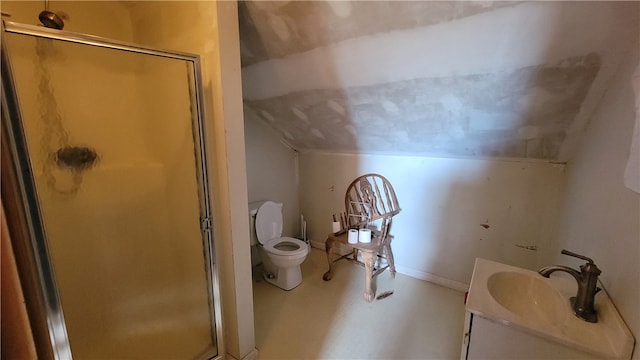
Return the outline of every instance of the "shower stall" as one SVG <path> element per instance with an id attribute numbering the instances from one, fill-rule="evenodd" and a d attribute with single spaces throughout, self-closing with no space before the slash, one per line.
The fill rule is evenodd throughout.
<path id="1" fill-rule="evenodd" d="M 21 201 L 32 257 L 29 265 L 37 276 L 53 356 L 60 359 L 77 358 L 176 358 L 209 359 L 219 357 L 221 352 L 221 314 L 216 265 L 214 261 L 210 196 L 208 188 L 199 56 L 149 48 L 82 34 L 8 22 L 2 24 L 2 138 L 9 162 L 3 161 L 3 181 L 9 172 L 16 178 L 14 189 Z"/>

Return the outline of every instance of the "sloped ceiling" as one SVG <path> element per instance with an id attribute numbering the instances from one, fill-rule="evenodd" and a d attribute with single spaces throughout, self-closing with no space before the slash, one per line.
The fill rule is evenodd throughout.
<path id="1" fill-rule="evenodd" d="M 266 121 L 293 148 L 300 150 L 485 158 L 530 158 L 563 161 L 569 159 L 589 118 L 620 62 L 631 46 L 637 46 L 640 2 L 527 2 L 339 1 L 292 1 L 288 2 L 246 1 L 239 4 L 243 89 L 246 121 Z"/>

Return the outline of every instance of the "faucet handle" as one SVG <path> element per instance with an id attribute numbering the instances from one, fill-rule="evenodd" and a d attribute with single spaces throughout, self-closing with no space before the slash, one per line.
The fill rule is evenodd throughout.
<path id="1" fill-rule="evenodd" d="M 561 254 L 567 255 L 578 258 L 584 260 L 588 261 L 591 264 L 595 263 L 594 262 L 592 259 L 582 255 L 575 253 L 572 252 L 565 249 L 564 248 L 561 252 Z"/>

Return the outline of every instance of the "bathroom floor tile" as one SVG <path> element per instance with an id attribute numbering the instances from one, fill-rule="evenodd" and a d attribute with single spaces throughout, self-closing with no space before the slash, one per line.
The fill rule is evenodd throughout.
<path id="1" fill-rule="evenodd" d="M 254 276 L 254 301 L 256 341 L 260 359 L 458 359 L 460 354 L 464 315 L 463 293 L 400 274 L 394 280 L 387 271 L 377 278 L 377 296 L 389 290 L 394 292 L 391 296 L 368 303 L 363 299 L 364 283 L 364 268 L 344 261 L 337 263 L 333 279 L 327 283 L 321 279 L 327 268 L 325 252 L 314 248 L 302 265 L 303 283 L 291 291 L 281 290 L 266 282 L 258 275 Z"/>

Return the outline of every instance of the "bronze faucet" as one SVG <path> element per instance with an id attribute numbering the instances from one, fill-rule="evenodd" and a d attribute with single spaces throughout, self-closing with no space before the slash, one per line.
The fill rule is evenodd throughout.
<path id="1" fill-rule="evenodd" d="M 597 322 L 597 315 L 594 306 L 594 302 L 595 294 L 602 289 L 596 287 L 598 276 L 602 273 L 590 258 L 562 249 L 561 254 L 572 256 L 584 260 L 589 261 L 580 267 L 580 272 L 571 268 L 564 266 L 549 266 L 541 268 L 538 272 L 543 276 L 548 278 L 550 274 L 556 271 L 563 271 L 568 273 L 576 279 L 578 286 L 578 291 L 576 296 L 570 298 L 573 311 L 576 316 L 588 322 L 594 323 Z"/>

